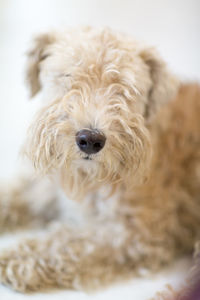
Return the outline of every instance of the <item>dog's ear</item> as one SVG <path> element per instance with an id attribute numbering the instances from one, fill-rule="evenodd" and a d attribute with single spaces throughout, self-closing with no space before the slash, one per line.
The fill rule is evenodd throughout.
<path id="1" fill-rule="evenodd" d="M 36 95 L 39 91 L 41 87 L 40 78 L 39 80 L 40 69 L 40 65 L 41 61 L 42 61 L 49 56 L 49 54 L 47 50 L 48 46 L 52 44 L 55 40 L 55 34 L 49 34 L 45 33 L 47 34 L 41 34 L 37 36 L 33 39 L 32 47 L 30 49 L 27 53 L 26 72 L 26 81 L 30 89 L 30 96 L 32 97 Z"/>
<path id="2" fill-rule="evenodd" d="M 152 83 L 152 85 L 149 91 L 148 98 L 145 111 L 145 116 L 147 120 L 151 119 L 154 114 L 161 106 L 161 105 L 165 103 L 172 98 L 176 93 L 178 86 L 178 81 L 175 76 L 171 74 L 167 67 L 165 63 L 157 52 L 154 48 L 145 48 L 140 52 L 140 56 L 148 67 Z"/>

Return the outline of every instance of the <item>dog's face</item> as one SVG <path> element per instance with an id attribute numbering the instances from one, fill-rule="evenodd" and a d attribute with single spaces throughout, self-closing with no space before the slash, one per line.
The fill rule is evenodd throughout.
<path id="1" fill-rule="evenodd" d="M 27 143 L 27 152 L 37 169 L 48 173 L 53 171 L 58 174 L 65 192 L 81 195 L 106 183 L 114 184 L 121 181 L 130 187 L 145 174 L 151 152 L 150 135 L 145 125 L 146 121 L 151 119 L 160 105 L 172 97 L 175 90 L 176 82 L 168 72 L 165 65 L 152 48 L 143 47 L 127 38 L 108 30 L 95 30 L 87 28 L 67 32 L 44 34 L 35 39 L 33 47 L 28 54 L 27 80 L 34 96 L 40 89 L 44 95 L 44 104 L 30 128 Z"/>

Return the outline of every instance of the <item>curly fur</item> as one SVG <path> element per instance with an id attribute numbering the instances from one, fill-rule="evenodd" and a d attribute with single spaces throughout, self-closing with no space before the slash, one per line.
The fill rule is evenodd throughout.
<path id="1" fill-rule="evenodd" d="M 95 288 L 140 272 L 140 268 L 157 269 L 179 255 L 192 252 L 194 243 L 199 237 L 200 213 L 200 135 L 200 124 L 199 120 L 200 106 L 200 87 L 196 84 L 186 84 L 179 87 L 176 79 L 169 71 L 163 61 L 154 49 L 138 43 L 123 35 L 107 29 L 83 28 L 61 32 L 55 32 L 41 35 L 35 39 L 32 47 L 28 54 L 27 79 L 33 96 L 40 90 L 43 94 L 42 106 L 29 129 L 23 150 L 33 163 L 38 174 L 49 175 L 55 184 L 55 191 L 50 194 L 47 186 L 47 201 L 43 201 L 44 194 L 37 185 L 33 192 L 24 192 L 23 183 L 16 196 L 12 191 L 6 197 L 11 214 L 17 214 L 19 218 L 9 218 L 13 226 L 17 226 L 21 215 L 21 206 L 29 213 L 23 225 L 36 219 L 32 203 L 40 205 L 39 219 L 42 219 L 42 210 L 46 221 L 54 217 L 51 213 L 45 217 L 47 209 L 55 198 L 67 201 L 57 190 L 58 185 L 67 197 L 78 202 L 74 208 L 75 214 L 82 216 L 74 219 L 67 215 L 68 210 L 62 206 L 62 222 L 58 228 L 49 230 L 41 237 L 23 241 L 16 248 L 0 254 L 0 281 L 19 291 L 35 290 L 58 286 L 67 288 L 88 289 Z M 75 136 L 80 129 L 100 129 L 106 136 L 106 145 L 99 153 L 90 155 L 90 160 L 85 160 L 86 156 L 76 145 Z M 5 201 L 0 200 L 0 206 L 5 207 Z M 0 212 L 4 220 L 4 208 Z M 6 228 L 6 219 L 1 226 Z M 1 200 L 5 198 L 2 192 Z"/>

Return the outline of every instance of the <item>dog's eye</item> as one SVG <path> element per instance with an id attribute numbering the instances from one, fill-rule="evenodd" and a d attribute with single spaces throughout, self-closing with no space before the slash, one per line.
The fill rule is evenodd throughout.
<path id="1" fill-rule="evenodd" d="M 70 77 L 72 75 L 69 73 L 65 73 L 61 75 L 64 77 Z"/>
<path id="2" fill-rule="evenodd" d="M 60 73 L 56 75 L 58 76 L 56 77 L 64 78 L 71 77 L 71 74 L 69 73 Z"/>
<path id="3" fill-rule="evenodd" d="M 46 58 L 50 56 L 50 54 L 46 53 L 41 56 L 41 61 L 46 59 Z"/>

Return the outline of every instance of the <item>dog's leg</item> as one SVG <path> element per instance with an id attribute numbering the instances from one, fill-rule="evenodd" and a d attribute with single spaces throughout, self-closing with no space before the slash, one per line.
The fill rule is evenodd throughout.
<path id="1" fill-rule="evenodd" d="M 121 278 L 125 278 L 130 276 L 137 272 L 140 268 L 155 269 L 170 262 L 177 254 L 192 252 L 193 244 L 196 235 L 192 229 L 198 228 L 199 218 L 195 220 L 195 214 L 189 218 L 190 214 L 186 220 L 182 220 L 182 210 L 179 215 L 174 209 L 172 201 L 170 206 L 167 201 L 175 197 L 173 191 L 155 194 L 150 197 L 150 193 L 142 191 L 139 198 L 119 202 L 116 209 L 109 207 L 109 201 L 105 202 L 106 210 L 104 208 L 104 214 L 94 215 L 88 225 L 77 224 L 77 227 L 71 229 L 63 224 L 57 231 L 46 232 L 45 238 L 36 238 L 32 240 L 26 240 L 17 247 L 0 253 L 0 281 L 5 284 L 10 286 L 15 289 L 22 292 L 33 291 L 55 287 L 61 287 L 73 289 L 89 289 L 104 285 Z M 98 207 L 101 211 L 102 206 Z M 181 198 L 183 202 L 184 195 Z"/>
<path id="2" fill-rule="evenodd" d="M 138 267 L 142 267 L 157 266 L 157 263 L 167 261 L 171 254 L 169 249 L 163 245 L 151 245 L 148 239 L 145 242 L 145 235 L 150 236 L 143 228 L 143 232 L 134 232 L 130 222 L 126 229 L 124 224 L 118 222 L 110 224 L 101 224 L 88 231 L 80 228 L 72 232 L 63 227 L 56 232 L 50 234 L 44 239 L 26 240 L 19 245 L 18 248 L 6 251 L 0 254 L 0 281 L 18 291 L 24 292 L 41 290 L 56 287 L 60 287 L 74 289 L 92 289 L 109 283 L 115 280 L 128 277 L 138 270 Z"/>
<path id="3" fill-rule="evenodd" d="M 16 182 L 5 184 L 1 184 L 0 191 L 0 231 L 7 231 L 14 230 L 18 228 L 26 227 L 26 228 L 30 225 L 42 224 L 46 223 L 52 219 L 57 216 L 57 208 L 55 208 L 55 200 L 58 196 L 56 193 L 56 189 L 53 189 L 52 185 L 45 180 L 34 180 L 30 178 L 28 179 L 21 179 Z"/>

